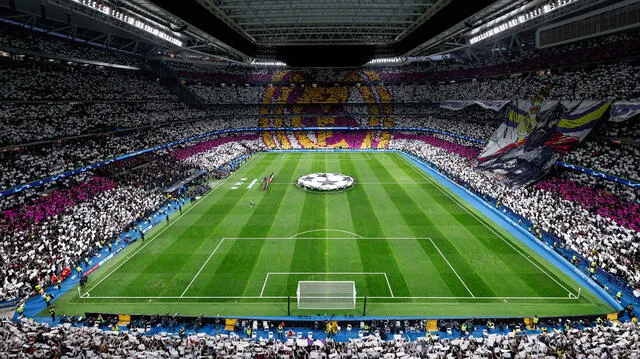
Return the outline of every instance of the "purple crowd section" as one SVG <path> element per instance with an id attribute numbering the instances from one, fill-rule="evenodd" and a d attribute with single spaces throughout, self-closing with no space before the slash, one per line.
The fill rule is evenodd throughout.
<path id="1" fill-rule="evenodd" d="M 579 203 L 582 207 L 591 212 L 610 219 L 621 226 L 635 230 L 640 232 L 640 204 L 625 201 L 605 190 L 599 189 L 589 186 L 582 185 L 576 182 L 569 180 L 554 178 L 539 181 L 535 186 L 536 188 L 556 193 L 566 200 Z"/>
<path id="2" fill-rule="evenodd" d="M 85 182 L 77 184 L 67 189 L 61 189 L 52 191 L 41 196 L 30 205 L 6 210 L 2 212 L 0 220 L 0 225 L 5 226 L 5 225 L 14 230 L 22 231 L 28 228 L 32 225 L 48 219 L 50 217 L 56 215 L 77 204 L 85 201 L 97 194 L 117 187 L 117 183 L 110 179 L 101 177 L 95 177 Z"/>
<path id="3" fill-rule="evenodd" d="M 207 141 L 188 147 L 181 149 L 176 150 L 171 153 L 172 157 L 177 160 L 183 160 L 195 154 L 201 153 L 216 147 L 230 142 L 234 142 L 246 140 L 256 140 L 258 136 L 254 134 L 250 135 L 222 137 Z"/>

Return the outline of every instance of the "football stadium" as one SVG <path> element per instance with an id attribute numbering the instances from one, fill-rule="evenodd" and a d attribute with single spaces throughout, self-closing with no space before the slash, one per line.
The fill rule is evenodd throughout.
<path id="1" fill-rule="evenodd" d="M 298 0 L 183 0 L 0 0 L 0 123 L 0 358 L 602 358 L 640 358 L 640 0 L 433 0 Z"/>

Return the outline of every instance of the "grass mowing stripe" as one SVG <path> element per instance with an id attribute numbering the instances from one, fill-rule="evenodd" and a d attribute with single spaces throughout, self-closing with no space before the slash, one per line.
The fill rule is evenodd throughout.
<path id="1" fill-rule="evenodd" d="M 288 285 L 288 278 L 280 278 L 271 276 L 268 281 L 260 277 L 260 271 L 265 273 L 270 272 L 286 272 L 290 271 L 294 258 L 298 258 L 301 254 L 294 254 L 295 248 L 295 240 L 289 240 L 289 241 L 270 239 L 262 250 L 254 275 L 253 282 L 257 279 L 262 280 L 262 284 L 265 288 L 264 295 L 285 295 L 283 294 L 295 295 L 295 288 Z M 297 189 L 293 183 L 287 186 L 289 190 L 277 212 L 276 220 L 271 228 L 270 237 L 288 238 L 297 234 L 298 228 L 295 224 L 300 222 L 304 211 L 298 210 L 305 201 L 306 192 Z M 298 161 L 294 178 L 300 176 L 301 173 L 307 173 L 311 172 L 312 161 Z M 302 256 L 307 256 L 307 253 L 303 253 Z M 291 158 L 296 158 L 299 156 L 295 156 Z"/>
<path id="2" fill-rule="evenodd" d="M 177 237 L 172 243 L 161 252 L 154 255 L 148 259 L 140 262 L 147 264 L 142 273 L 165 273 L 155 281 L 150 275 L 140 275 L 137 280 L 128 284 L 131 292 L 148 292 L 158 295 L 177 295 L 184 292 L 184 288 L 191 286 L 195 271 L 200 271 L 202 265 L 219 243 L 219 240 L 214 240 L 216 230 L 224 221 L 234 208 L 246 205 L 240 199 L 247 192 L 243 191 L 227 190 L 223 195 L 210 203 L 208 207 L 202 207 L 191 215 L 192 224 L 178 235 L 174 234 L 175 230 L 168 233 L 170 237 Z M 268 158 L 266 161 L 260 161 L 257 167 L 260 168 L 271 162 Z M 159 286 L 166 286 L 168 291 L 160 290 Z M 175 288 L 181 288 L 178 294 Z M 155 246 L 149 250 L 156 250 Z M 211 221 L 212 217 L 216 221 Z"/>
<path id="3" fill-rule="evenodd" d="M 327 248 L 325 239 L 326 233 L 321 231 L 315 232 L 308 231 L 327 229 L 327 222 L 325 211 L 327 204 L 327 196 L 323 193 L 315 193 L 309 192 L 304 194 L 302 204 L 302 214 L 297 225 L 296 233 L 308 232 L 301 235 L 301 238 L 319 238 L 311 240 L 298 240 L 294 241 L 294 251 L 291 260 L 290 272 L 303 272 L 308 271 L 319 272 L 326 271 L 327 266 L 327 262 L 325 254 Z M 318 161 L 314 161 L 311 166 L 310 172 L 325 172 L 326 168 L 326 156 L 324 160 Z M 290 290 L 297 287 L 297 283 L 300 278 L 299 276 L 289 276 L 287 279 L 287 288 Z"/>
<path id="4" fill-rule="evenodd" d="M 473 267 L 470 266 L 463 256 L 449 241 L 447 237 L 442 232 L 439 227 L 416 203 L 406 192 L 402 186 L 397 186 L 381 185 L 384 189 L 393 200 L 393 203 L 400 212 L 404 214 L 405 221 L 414 230 L 423 226 L 427 226 L 427 233 L 417 234 L 417 237 L 429 237 L 433 239 L 438 246 L 447 256 L 448 260 L 456 269 L 465 282 L 470 284 L 472 292 L 477 296 L 495 296 L 495 294 L 476 271 Z M 388 176 L 390 175 L 386 168 L 380 162 L 378 158 L 371 160 L 379 165 L 372 168 L 379 174 Z M 432 246 L 427 243 L 423 246 L 426 254 L 430 251 Z M 466 293 L 465 287 L 461 289 Z"/>
<path id="5" fill-rule="evenodd" d="M 247 287 L 249 279 L 254 275 L 254 270 L 265 240 L 250 240 L 248 241 L 235 241 L 223 259 L 215 276 L 207 283 L 208 287 L 215 287 L 223 283 L 225 292 L 241 296 Z M 288 188 L 283 186 L 275 186 L 270 188 L 261 202 L 252 209 L 252 213 L 247 223 L 242 229 L 238 237 L 265 237 L 273 224 L 280 205 Z M 273 166 L 278 166 L 277 175 L 285 178 L 290 177 L 295 170 L 298 160 L 288 157 L 282 161 L 275 162 Z M 268 170 L 265 176 L 272 171 Z"/>
<path id="6" fill-rule="evenodd" d="M 416 204 L 411 208 L 405 207 L 415 199 L 406 200 L 406 196 L 402 198 L 395 197 L 395 192 L 389 190 L 390 186 L 380 185 L 378 190 L 383 193 L 379 196 L 379 201 L 383 203 L 391 203 L 396 208 L 395 212 L 399 214 L 399 221 L 403 222 L 403 227 L 407 228 L 411 232 L 411 236 L 423 239 L 416 239 L 418 246 L 414 249 L 420 252 L 403 255 L 403 259 L 416 258 L 413 260 L 418 261 L 420 257 L 424 257 L 428 258 L 429 264 L 423 264 L 424 270 L 418 275 L 424 275 L 429 278 L 431 287 L 426 288 L 420 282 L 419 286 L 415 284 L 411 286 L 419 288 L 417 292 L 413 292 L 412 295 L 417 296 L 422 296 L 426 293 L 436 293 L 441 296 L 469 296 L 469 293 L 448 265 L 444 257 L 437 252 L 435 247 L 430 240 L 422 237 L 428 237 L 433 234 L 428 223 L 416 215 L 424 211 Z M 388 157 L 383 157 L 387 166 Z M 390 212 L 388 208 L 386 212 Z"/>
<path id="7" fill-rule="evenodd" d="M 224 210 L 218 215 L 212 215 L 202 219 L 199 226 L 204 232 L 198 235 L 211 238 L 200 251 L 200 257 L 194 260 L 190 270 L 185 273 L 184 282 L 180 287 L 184 289 L 193 278 L 193 273 L 201 269 L 202 265 L 218 244 L 223 243 L 220 249 L 206 266 L 185 296 L 203 296 L 212 295 L 208 284 L 212 278 L 216 274 L 225 255 L 232 243 L 228 241 L 222 242 L 222 238 L 237 237 L 241 229 L 247 226 L 252 211 L 248 201 L 253 200 L 258 206 L 262 201 L 265 194 L 260 191 L 260 187 L 255 186 L 251 189 L 247 189 L 240 185 L 238 190 L 231 189 L 227 192 L 235 194 L 221 203 L 232 207 Z M 269 157 L 261 162 L 261 166 L 257 166 L 248 171 L 243 171 L 242 176 L 248 181 L 272 170 L 273 163 L 277 160 L 272 156 L 263 156 Z M 225 293 L 226 286 L 222 286 L 216 289 L 215 295 L 227 294 L 232 295 L 238 295 L 238 293 Z"/>
<path id="8" fill-rule="evenodd" d="M 469 214 L 485 227 L 485 228 L 493 233 L 515 252 L 545 275 L 566 292 L 571 293 L 573 292 L 568 288 L 566 283 L 558 277 L 555 273 L 545 270 L 543 265 L 541 265 L 538 261 L 533 259 L 530 255 L 526 255 L 529 249 L 522 250 L 518 245 L 514 245 L 511 240 L 494 229 L 492 225 L 488 223 L 484 218 L 475 214 L 463 204 L 450 194 L 446 195 L 462 209 Z M 395 154 L 405 160 L 403 161 L 417 172 L 422 171 L 400 154 Z M 429 179 L 439 191 L 440 190 L 444 195 L 448 189 L 442 189 L 439 183 L 429 178 Z"/>
<path id="9" fill-rule="evenodd" d="M 376 268 L 381 265 L 380 258 L 385 258 L 384 267 L 397 293 L 410 293 L 404 276 L 400 270 L 393 251 L 385 238 L 382 247 L 379 243 L 365 240 L 358 240 L 359 253 L 364 270 L 368 271 L 372 268 Z M 371 238 L 382 237 L 386 236 L 381 224 L 376 215 L 369 197 L 368 188 L 357 186 L 348 193 L 348 202 L 354 228 L 357 234 Z M 343 162 L 344 168 L 353 173 L 361 174 L 351 159 L 350 159 Z M 368 286 L 375 286 L 374 278 L 367 278 L 366 282 Z M 359 167 L 370 167 L 372 161 L 365 161 L 366 165 L 359 165 Z M 383 252 L 378 252 L 381 247 Z"/>
<path id="10" fill-rule="evenodd" d="M 446 213 L 440 214 L 433 210 L 431 217 L 438 222 L 445 222 L 450 224 L 442 230 L 452 244 L 456 246 L 463 255 L 467 255 L 466 259 L 481 276 L 488 277 L 498 274 L 506 278 L 510 278 L 510 281 L 492 281 L 486 283 L 497 295 L 508 296 L 514 295 L 513 290 L 517 282 L 522 291 L 521 295 L 532 296 L 552 296 L 561 295 L 565 293 L 551 281 L 542 281 L 538 278 L 540 271 L 518 255 L 502 241 L 496 240 L 495 235 L 466 212 L 461 210 L 451 203 L 451 199 L 432 187 L 415 187 L 406 188 L 415 197 L 428 197 L 430 202 L 436 204 L 443 209 L 447 209 Z M 403 162 L 397 162 L 386 166 L 389 171 L 409 173 L 416 171 Z M 464 239 L 453 241 L 454 237 L 447 231 L 449 227 L 456 229 L 456 237 Z M 491 256 L 477 256 L 473 253 L 491 253 Z M 557 290 L 549 292 L 549 283 Z M 470 242 L 468 238 L 478 239 Z"/>
<path id="11" fill-rule="evenodd" d="M 192 287 L 184 298 L 136 298 L 135 292 L 124 293 L 111 299 L 94 297 L 82 299 L 72 292 L 64 293 L 56 302 L 56 309 L 63 314 L 79 314 L 93 312 L 157 314 L 176 311 L 188 315 L 196 315 L 202 312 L 208 315 L 282 315 L 286 313 L 286 301 L 271 299 L 216 299 L 212 297 L 230 294 L 224 292 L 229 282 L 250 278 L 244 290 L 246 295 L 258 294 L 264 279 L 266 271 L 288 272 L 292 264 L 286 259 L 273 268 L 273 258 L 291 258 L 294 248 L 293 242 L 285 247 L 281 241 L 267 240 L 260 250 L 246 250 L 259 256 L 254 270 L 243 268 L 219 268 L 232 242 L 224 242 L 194 283 L 194 287 L 200 286 L 200 291 Z M 543 298 L 528 302 L 511 297 L 509 303 L 504 303 L 501 298 L 495 299 L 468 298 L 464 299 L 417 299 L 412 296 L 448 297 L 447 287 L 441 279 L 432 281 L 434 274 L 441 278 L 416 239 L 387 241 L 400 271 L 412 293 L 402 293 L 397 290 L 397 281 L 388 276 L 396 298 L 372 299 L 367 306 L 367 315 L 521 316 L 526 315 L 578 315 L 611 312 L 611 308 L 597 299 L 592 293 L 583 293 L 584 301 L 558 300 Z M 370 161 L 363 161 L 361 154 L 341 154 L 337 156 L 329 154 L 279 154 L 259 154 L 264 157 L 255 167 L 256 175 L 244 168 L 241 177 L 248 177 L 247 184 L 253 179 L 269 173 L 269 155 L 279 160 L 292 156 L 309 165 L 327 158 L 327 172 L 340 172 L 357 177 L 358 182 L 370 181 L 376 184 L 361 186 L 364 191 L 357 193 L 359 185 L 352 191 L 327 195 L 326 206 L 317 207 L 314 214 L 325 214 L 330 227 L 351 232 L 357 231 L 349 204 L 356 197 L 366 195 L 379 222 L 382 236 L 415 238 L 414 233 L 425 233 L 426 227 L 422 222 L 409 227 L 393 204 L 404 199 L 391 197 L 379 183 L 378 177 L 369 169 Z M 238 237 L 242 231 L 250 231 L 248 221 L 252 214 L 241 190 L 229 190 L 230 184 L 220 194 L 209 198 L 168 230 L 141 254 L 141 268 L 192 226 L 200 226 L 200 231 L 192 232 L 195 240 L 214 231 L 213 238 Z M 399 185 L 411 180 L 406 172 L 397 167 L 404 162 L 394 154 L 370 154 L 379 159 L 396 181 L 395 185 L 402 188 L 434 222 L 441 226 L 441 231 L 448 236 L 456 235 L 456 228 L 467 236 L 469 231 L 462 228 L 456 219 L 446 220 L 447 213 L 438 202 L 415 186 Z M 286 198 L 279 206 L 273 224 L 265 234 L 264 227 L 258 226 L 253 237 L 290 237 L 296 230 L 307 193 L 295 190 L 284 193 Z M 359 252 L 358 239 L 350 240 L 327 240 L 329 272 L 364 272 Z M 374 256 L 377 260 L 368 272 L 389 272 L 386 261 L 389 256 L 389 250 L 382 248 L 383 241 L 378 241 Z M 157 273 L 144 273 L 136 269 L 126 275 L 157 281 L 172 270 L 170 261 L 165 267 L 157 267 Z M 512 285 L 514 295 L 519 295 L 526 289 L 520 280 L 511 281 L 496 272 L 486 278 L 497 278 Z M 211 253 L 207 251 L 191 272 L 188 266 L 181 267 L 182 276 L 190 280 Z M 287 285 L 283 277 L 279 283 L 269 284 L 264 296 L 279 295 Z M 386 296 L 388 291 L 386 283 L 381 277 L 375 285 L 376 292 L 368 296 Z M 477 252 L 477 257 L 491 257 L 491 252 L 477 243 L 479 249 L 475 251 L 457 249 L 464 255 Z M 225 217 L 218 226 L 214 218 L 208 220 L 200 215 L 208 210 L 214 206 L 224 213 L 213 211 L 213 217 Z M 259 204 L 263 203 L 264 193 L 255 185 L 251 197 Z M 358 168 L 359 173 L 350 173 L 340 162 L 350 162 Z M 171 255 L 178 259 L 187 254 L 189 248 L 179 248 Z M 179 295 L 188 283 L 178 286 L 177 277 L 171 280 Z M 240 204 L 229 212 L 222 204 L 227 201 Z M 107 263 L 104 273 L 110 270 L 118 263 Z M 337 232 L 322 232 L 328 237 L 338 237 Z M 449 208 L 456 213 L 465 210 L 460 206 Z M 360 310 L 339 312 L 346 314 L 362 314 Z M 515 243 L 527 254 L 526 247 L 514 239 Z M 300 166 L 296 169 L 295 178 L 305 173 L 299 171 Z M 277 179 L 288 180 L 284 171 Z M 229 271 L 240 271 L 237 275 L 227 276 Z M 554 274 L 561 275 L 561 271 L 553 266 Z M 215 274 L 219 281 L 209 284 Z M 292 172 L 288 182 L 296 182 Z M 235 195 L 224 196 L 227 190 Z M 471 266 L 475 268 L 477 262 L 470 261 Z M 401 213 L 410 217 L 414 213 Z M 522 266 L 527 273 L 530 267 Z M 354 161 L 342 161 L 351 157 Z M 395 157 L 397 163 L 388 159 Z M 291 313 L 304 315 L 314 313 Z M 541 260 L 534 252 L 534 258 Z M 352 277 L 359 282 L 363 279 Z M 120 281 L 114 280 L 115 287 Z M 367 294 L 359 290 L 359 295 Z M 215 246 L 220 242 L 212 241 Z"/>
<path id="12" fill-rule="evenodd" d="M 192 279 L 184 290 L 180 296 L 180 297 L 184 297 L 184 296 L 194 282 L 208 263 L 211 258 L 218 250 L 220 246 L 223 242 L 223 240 L 220 240 L 218 244 L 213 251 L 212 251 L 207 259 Z"/>
<path id="13" fill-rule="evenodd" d="M 430 238 L 429 239 L 429 240 L 451 269 L 463 285 L 468 292 L 472 297 L 476 297 L 475 296 L 464 281 L 460 276 L 455 269 L 447 259 L 440 249 L 437 246 L 434 241 Z"/>

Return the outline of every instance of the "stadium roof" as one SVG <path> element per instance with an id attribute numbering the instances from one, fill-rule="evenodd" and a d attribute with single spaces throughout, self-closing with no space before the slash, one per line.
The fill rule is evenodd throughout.
<path id="1" fill-rule="evenodd" d="M 315 44 L 334 44 L 338 43 L 388 45 L 403 37 L 424 19 L 452 0 L 372 0 L 368 1 L 350 0 L 275 0 L 271 1 L 253 0 L 242 1 L 230 0 L 199 0 L 198 2 L 209 9 L 249 40 L 265 45 Z"/>
<path id="2" fill-rule="evenodd" d="M 25 13 L 31 16 L 20 21 L 51 29 L 61 29 L 60 23 L 68 25 L 72 36 L 78 36 L 77 27 L 88 29 L 85 38 L 91 41 L 104 40 L 106 45 L 112 46 L 118 41 L 120 48 L 147 53 L 183 53 L 184 57 L 195 56 L 234 62 L 249 63 L 253 60 L 277 60 L 295 67 L 326 66 L 360 66 L 375 58 L 417 57 L 461 50 L 468 54 L 481 47 L 506 48 L 510 46 L 483 41 L 473 47 L 469 42 L 473 32 L 487 33 L 495 26 L 524 13 L 550 4 L 560 10 L 537 17 L 526 24 L 503 32 L 492 40 L 524 33 L 543 23 L 616 0 L 332 0 L 94 0 L 0 0 L 0 6 L 5 8 L 0 15 L 6 19 L 18 20 Z M 122 19 L 123 15 L 140 19 L 142 26 L 136 27 Z M 59 24 L 47 24 L 55 20 Z"/>
<path id="3" fill-rule="evenodd" d="M 191 0 L 178 2 L 171 0 L 146 0 L 231 46 L 249 57 L 277 59 L 293 66 L 359 66 L 376 57 L 393 56 L 407 51 L 481 10 L 496 1 L 492 0 L 388 0 L 241 0 Z"/>

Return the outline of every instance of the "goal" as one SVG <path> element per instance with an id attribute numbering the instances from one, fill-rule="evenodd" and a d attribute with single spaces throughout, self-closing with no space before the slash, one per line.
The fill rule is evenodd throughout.
<path id="1" fill-rule="evenodd" d="M 298 281 L 297 294 L 298 309 L 356 309 L 356 290 L 354 281 Z"/>

